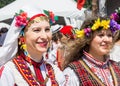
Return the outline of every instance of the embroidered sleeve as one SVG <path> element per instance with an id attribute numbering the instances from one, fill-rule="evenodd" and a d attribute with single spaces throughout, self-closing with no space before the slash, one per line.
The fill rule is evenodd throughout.
<path id="1" fill-rule="evenodd" d="M 64 75 L 65 75 L 66 81 L 64 86 L 81 86 L 79 84 L 79 80 L 73 70 L 69 67 L 67 68 L 63 71 Z"/>
<path id="2" fill-rule="evenodd" d="M 0 82 L 0 86 L 14 86 L 15 82 L 14 84 L 14 80 L 12 72 L 10 68 L 5 66 L 1 66 L 0 70 L 1 68 L 0 72 L 1 72 Z"/>

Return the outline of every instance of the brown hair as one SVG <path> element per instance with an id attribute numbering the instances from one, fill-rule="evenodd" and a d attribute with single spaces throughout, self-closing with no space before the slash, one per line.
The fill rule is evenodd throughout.
<path id="1" fill-rule="evenodd" d="M 83 50 L 88 51 L 89 51 L 89 44 L 93 37 L 92 34 L 92 32 L 89 37 L 79 38 L 77 38 L 66 43 L 67 53 L 69 52 L 70 53 L 66 55 L 64 63 L 64 67 L 68 65 L 66 64 L 70 64 L 69 63 L 80 59 L 81 56 L 82 58 L 83 54 Z M 84 20 L 83 26 L 82 24 L 81 28 L 89 27 L 87 26 L 91 24 L 92 25 L 94 23 L 93 20 L 89 19 L 85 21 Z"/>
<path id="2" fill-rule="evenodd" d="M 115 34 L 114 37 L 115 35 L 114 41 L 116 42 L 120 40 L 120 30 L 119 30 L 118 31 L 117 30 Z"/>
<path id="3" fill-rule="evenodd" d="M 52 39 L 55 43 L 56 42 L 63 37 L 62 36 L 62 35 L 60 31 L 57 32 L 52 34 Z"/>
<path id="4" fill-rule="evenodd" d="M 89 50 L 90 45 L 89 47 L 89 45 L 93 39 L 96 34 L 96 31 L 97 32 L 101 31 L 101 28 L 99 28 L 95 31 L 93 31 L 88 35 L 90 36 L 86 36 L 83 38 L 77 38 L 74 40 L 73 41 L 73 42 L 70 41 L 66 43 L 67 49 L 68 49 L 67 52 L 70 53 L 66 55 L 64 63 L 64 68 L 71 62 L 79 60 L 83 55 L 83 51 L 84 51 L 88 52 Z M 84 28 L 91 27 L 94 23 L 96 19 L 97 18 L 90 18 L 86 20 L 85 20 L 81 27 L 83 29 Z M 102 19 L 106 19 L 104 18 L 99 18 Z M 94 32 L 95 34 L 93 34 Z"/>

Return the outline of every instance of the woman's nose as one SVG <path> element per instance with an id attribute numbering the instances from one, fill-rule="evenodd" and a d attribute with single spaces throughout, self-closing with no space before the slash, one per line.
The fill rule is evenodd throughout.
<path id="1" fill-rule="evenodd" d="M 110 41 L 110 38 L 108 36 L 104 36 L 104 41 Z"/>
<path id="2" fill-rule="evenodd" d="M 45 31 L 41 31 L 39 35 L 40 35 L 40 38 L 47 38 L 47 35 Z"/>

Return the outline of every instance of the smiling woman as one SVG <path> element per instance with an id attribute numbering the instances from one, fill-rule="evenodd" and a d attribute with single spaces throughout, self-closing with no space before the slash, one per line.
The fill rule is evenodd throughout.
<path id="1" fill-rule="evenodd" d="M 50 29 L 51 25 L 54 21 L 52 18 L 53 21 L 51 21 L 51 17 L 46 15 L 44 12 L 37 8 L 29 6 L 26 6 L 20 9 L 23 9 L 18 12 L 20 13 L 16 13 L 16 14 L 10 28 L 10 30 L 12 30 L 16 29 L 14 33 L 10 33 L 6 36 L 10 36 L 14 38 L 12 39 L 5 40 L 8 41 L 11 46 L 12 44 L 11 48 L 15 46 L 19 47 L 18 48 L 18 51 L 11 50 L 11 53 L 15 53 L 15 55 L 13 59 L 5 64 L 5 65 L 1 67 L 0 86 L 58 86 L 62 85 L 65 79 L 62 73 L 58 67 L 52 64 L 48 63 L 44 60 L 43 53 L 47 52 L 49 45 L 50 42 L 52 38 L 52 33 Z M 17 42 L 12 42 L 14 41 L 19 41 Z M 12 58 L 11 56 L 10 58 Z M 19 34 L 16 34 L 17 33 Z"/>
<path id="2" fill-rule="evenodd" d="M 114 31 L 113 30 L 110 26 L 110 20 L 106 18 L 100 18 L 94 19 L 96 18 L 90 18 L 92 19 L 87 19 L 83 24 L 81 28 L 82 29 L 75 30 L 76 35 L 77 39 L 68 47 L 70 48 L 67 53 L 69 52 L 65 60 L 65 68 L 64 73 L 66 77 L 66 85 L 69 86 L 78 86 L 83 85 L 96 86 L 105 86 L 103 85 L 110 86 L 116 86 L 120 85 L 120 80 L 119 82 L 120 74 L 120 68 L 117 63 L 111 60 L 110 61 L 109 53 L 112 47 L 114 38 L 113 35 Z M 67 42 L 67 44 L 70 44 L 72 42 Z"/>

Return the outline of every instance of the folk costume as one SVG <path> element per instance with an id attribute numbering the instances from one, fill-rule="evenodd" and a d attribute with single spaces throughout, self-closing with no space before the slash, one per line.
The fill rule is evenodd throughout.
<path id="1" fill-rule="evenodd" d="M 26 6 L 22 8 L 21 8 L 20 12 L 16 14 L 10 28 L 10 30 L 12 33 L 7 36 L 13 36 L 13 38 L 7 40 L 6 39 L 6 43 L 10 43 L 10 45 L 9 47 L 15 46 L 15 50 L 12 49 L 10 52 L 14 54 L 10 54 L 10 58 L 13 58 L 12 60 L 8 62 L 3 66 L 0 67 L 0 86 L 61 86 L 65 80 L 63 73 L 61 72 L 59 68 L 51 63 L 46 63 L 46 61 L 44 61 L 44 57 L 41 58 L 43 59 L 39 62 L 34 62 L 36 61 L 32 60 L 28 52 L 24 43 L 24 41 L 23 37 L 24 33 L 21 30 L 26 27 L 26 26 L 29 22 L 30 21 L 37 17 L 44 16 L 48 16 L 44 14 L 43 10 L 39 9 L 39 8 L 34 6 L 34 8 L 30 6 Z M 19 42 L 18 44 L 17 40 L 19 36 Z M 49 19 L 52 20 L 50 23 L 54 21 L 53 19 Z M 54 17 L 51 14 L 52 18 Z M 13 31 L 11 30 L 14 29 Z M 19 51 L 16 50 L 18 49 Z M 13 57 L 14 55 L 14 58 Z"/>
<path id="2" fill-rule="evenodd" d="M 99 18 L 92 23 L 90 20 L 90 22 L 82 23 L 86 25 L 86 26 L 79 30 L 75 30 L 76 37 L 81 39 L 79 42 L 83 41 L 88 39 L 89 41 L 84 42 L 85 45 L 79 45 L 78 51 L 80 52 L 76 52 L 81 55 L 78 55 L 78 58 L 77 55 L 73 56 L 73 57 L 72 60 L 74 62 L 70 62 L 67 66 L 64 71 L 63 71 L 66 77 L 66 86 L 119 86 L 120 84 L 120 67 L 118 63 L 113 61 L 114 60 L 110 60 L 110 56 L 108 54 L 110 50 L 114 39 L 112 38 L 113 36 L 110 36 L 110 40 L 108 37 L 104 38 L 106 35 L 105 30 L 111 31 L 110 34 L 113 35 L 114 31 L 118 30 L 116 29 L 118 28 L 114 28 L 113 23 L 113 22 L 108 19 L 107 20 L 103 20 Z M 101 39 L 101 41 L 99 41 L 99 43 L 97 38 Z M 99 33 L 94 33 L 94 31 L 98 32 Z M 98 35 L 102 34 L 102 37 Z M 103 46 L 107 46 L 108 47 L 103 47 Z M 80 46 L 84 46 L 82 47 L 80 47 Z M 73 59 L 73 58 L 77 58 L 75 59 Z M 100 30 L 101 32 L 98 31 Z M 87 21 L 89 21 L 88 19 Z M 97 50 L 98 48 L 98 52 Z M 85 40 L 82 40 L 83 39 Z"/>
<path id="3" fill-rule="evenodd" d="M 64 78 L 63 74 L 58 67 L 52 64 L 48 63 L 44 62 L 46 61 L 42 61 L 39 63 L 37 63 L 32 60 L 31 60 L 23 54 L 19 55 L 21 56 L 17 56 L 17 58 L 15 58 L 11 61 L 6 64 L 5 63 L 4 70 L 2 72 L 1 77 L 2 83 L 0 83 L 0 86 L 59 86 L 63 84 L 64 82 Z"/>
<path id="4" fill-rule="evenodd" d="M 120 68 L 116 62 L 110 60 L 109 57 L 107 58 L 105 62 L 101 62 L 97 60 L 92 58 L 87 52 L 84 52 L 84 56 L 78 61 L 73 62 L 68 65 L 68 66 L 64 71 L 64 73 L 66 77 L 66 86 L 119 86 L 120 84 Z M 110 68 L 110 72 L 109 70 Z"/>

